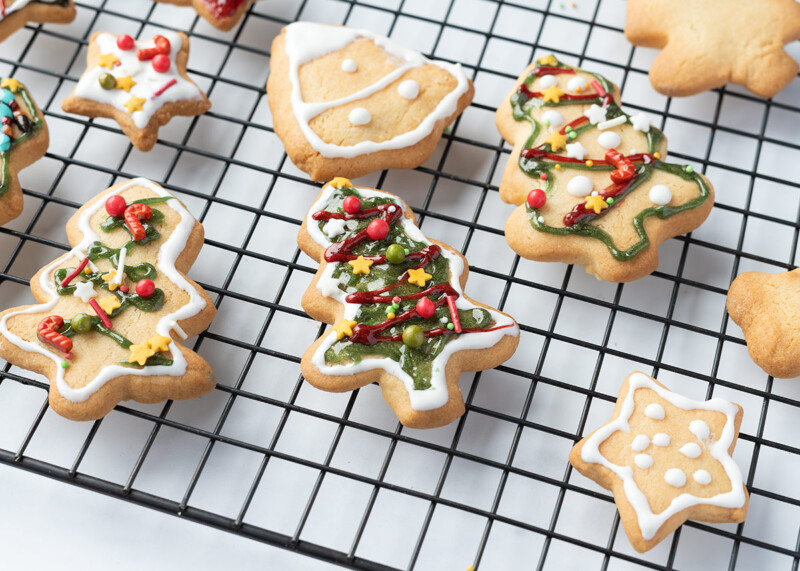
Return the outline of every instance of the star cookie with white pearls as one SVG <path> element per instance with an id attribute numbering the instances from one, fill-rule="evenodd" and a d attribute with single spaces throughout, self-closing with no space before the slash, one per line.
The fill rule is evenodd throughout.
<path id="1" fill-rule="evenodd" d="M 637 371 L 629 375 L 621 386 L 612 418 L 576 444 L 570 452 L 570 462 L 579 472 L 613 493 L 623 528 L 633 547 L 640 552 L 648 551 L 688 520 L 716 523 L 741 523 L 747 515 L 749 498 L 740 469 L 732 457 L 743 413 L 741 406 L 719 398 L 699 402 L 673 392 L 653 378 Z"/>
<path id="2" fill-rule="evenodd" d="M 658 268 L 658 246 L 668 238 L 696 229 L 709 215 L 713 202 L 713 189 L 709 181 L 690 166 L 665 163 L 666 138 L 645 113 L 626 114 L 619 106 L 619 88 L 599 74 L 591 73 L 548 56 L 538 60 L 523 73 L 496 113 L 496 124 L 505 140 L 514 146 L 500 182 L 500 199 L 520 206 L 507 220 L 505 232 L 509 245 L 523 257 L 539 261 L 555 261 L 584 265 L 587 271 L 604 281 L 627 282 L 646 276 Z"/>
<path id="3" fill-rule="evenodd" d="M 231 30 L 240 22 L 250 5 L 257 0 L 154 0 L 158 2 L 166 3 L 186 7 L 193 7 L 197 13 L 213 26 L 218 29 L 225 31 Z"/>
<path id="4" fill-rule="evenodd" d="M 87 55 L 87 68 L 72 92 L 61 104 L 64 111 L 90 117 L 107 117 L 115 120 L 137 149 L 144 151 L 150 151 L 157 142 L 159 128 L 167 123 L 175 116 L 190 116 L 201 115 L 210 109 L 211 104 L 205 94 L 188 76 L 189 39 L 185 34 L 169 31 L 161 31 L 150 39 L 134 40 L 131 36 L 102 32 L 95 33 L 91 38 Z"/>
<path id="5" fill-rule="evenodd" d="M 0 43 L 29 22 L 36 23 L 55 23 L 64 24 L 74 21 L 76 11 L 73 0 L 0 0 Z"/>
<path id="6" fill-rule="evenodd" d="M 297 22 L 285 27 L 273 42 L 267 92 L 275 133 L 280 137 L 292 162 L 316 181 L 329 180 L 337 176 L 352 178 L 388 168 L 414 168 L 425 162 L 435 150 L 444 130 L 471 102 L 475 90 L 460 65 L 429 59 L 386 38 L 365 30 L 307 22 Z"/>

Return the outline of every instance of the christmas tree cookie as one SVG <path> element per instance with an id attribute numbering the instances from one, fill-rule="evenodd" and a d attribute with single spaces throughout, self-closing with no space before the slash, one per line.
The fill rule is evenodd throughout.
<path id="1" fill-rule="evenodd" d="M 48 129 L 41 111 L 24 85 L 12 78 L 0 79 L 0 226 L 20 215 L 23 208 L 23 197 L 21 187 L 17 177 L 17 172 L 39 160 L 45 153 L 49 144 Z"/>
<path id="2" fill-rule="evenodd" d="M 29 22 L 42 23 L 60 23 L 65 24 L 71 22 L 75 18 L 76 12 L 73 0 L 0 0 L 0 43 L 12 34 L 23 27 Z"/>
<path id="3" fill-rule="evenodd" d="M 135 41 L 131 36 L 99 32 L 92 35 L 87 56 L 87 69 L 81 77 L 72 94 L 61 103 L 64 111 L 91 117 L 107 117 L 115 120 L 137 149 L 144 151 L 150 151 L 157 142 L 159 128 L 175 116 L 191 116 L 203 114 L 210 109 L 211 105 L 205 94 L 189 77 L 186 70 L 189 52 L 189 41 L 187 36 L 179 32 L 162 31 L 151 39 Z"/>
<path id="4" fill-rule="evenodd" d="M 169 399 L 187 399 L 206 393 L 215 386 L 214 374 L 206 361 L 180 343 L 208 328 L 216 310 L 210 298 L 198 285 L 185 277 L 203 244 L 203 228 L 179 200 L 154 183 L 141 178 L 113 186 L 82 206 L 67 224 L 67 233 L 72 249 L 41 270 L 31 280 L 31 289 L 38 304 L 13 308 L 0 313 L 0 356 L 13 364 L 50 378 L 50 404 L 57 413 L 74 420 L 88 420 L 103 417 L 120 401 L 129 400 L 151 403 Z"/>
<path id="5" fill-rule="evenodd" d="M 338 176 L 353 178 L 386 168 L 413 168 L 425 162 L 435 149 L 443 131 L 471 102 L 475 89 L 459 65 L 430 60 L 383 37 L 367 31 L 300 21 L 288 26 L 273 41 L 267 91 L 274 129 L 283 142 L 290 160 L 314 180 L 323 181 Z"/>
<path id="6" fill-rule="evenodd" d="M 696 401 L 673 392 L 659 382 L 640 372 L 633 372 L 623 383 L 611 419 L 578 443 L 570 452 L 570 463 L 585 476 L 612 491 L 620 514 L 620 521 L 633 547 L 641 553 L 651 549 L 689 519 L 713 523 L 743 522 L 747 514 L 750 499 L 739 468 L 732 457 L 742 418 L 742 407 L 716 397 L 707 401 Z"/>
<path id="7" fill-rule="evenodd" d="M 506 238 L 513 249 L 523 257 L 541 261 L 556 261 L 584 265 L 588 272 L 605 281 L 629 282 L 651 273 L 658 267 L 658 246 L 667 239 L 694 229 L 707 218 L 713 203 L 713 188 L 707 179 L 689 166 L 666 163 L 666 139 L 643 112 L 630 116 L 619 109 L 619 89 L 603 77 L 560 62 L 552 55 L 534 62 L 519 78 L 518 82 L 496 113 L 496 123 L 505 140 L 514 145 L 499 188 L 502 200 L 520 205 L 506 222 Z"/>
<path id="8" fill-rule="evenodd" d="M 301 249 L 321 264 L 302 300 L 303 309 L 315 319 L 334 325 L 301 358 L 303 376 L 313 385 L 323 390 L 338 392 L 350 391 L 374 382 L 380 383 L 383 395 L 404 425 L 420 429 L 445 425 L 464 413 L 464 404 L 457 382 L 462 371 L 477 371 L 495 367 L 510 358 L 518 345 L 519 329 L 513 318 L 467 297 L 463 292 L 469 269 L 464 257 L 448 246 L 425 237 L 416 225 L 414 214 L 402 200 L 387 192 L 353 186 L 348 179 L 338 178 L 324 186 L 303 223 L 297 240 Z"/>
<path id="9" fill-rule="evenodd" d="M 213 26 L 220 30 L 227 31 L 236 26 L 240 21 L 246 12 L 248 8 L 255 0 L 156 0 L 154 1 L 172 4 L 179 6 L 193 7 L 198 14 L 206 20 Z"/>

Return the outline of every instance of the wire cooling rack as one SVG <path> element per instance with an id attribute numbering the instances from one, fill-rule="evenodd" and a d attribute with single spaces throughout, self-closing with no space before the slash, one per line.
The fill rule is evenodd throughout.
<path id="1" fill-rule="evenodd" d="M 100 422 L 70 423 L 47 409 L 47 380 L 6 364 L 0 375 L 0 462 L 296 552 L 299 569 L 307 556 L 358 569 L 640 569 L 798 569 L 800 496 L 793 475 L 800 466 L 800 389 L 795 381 L 773 381 L 749 360 L 740 330 L 726 317 L 726 288 L 738 272 L 755 269 L 775 272 L 793 268 L 798 254 L 800 84 L 797 80 L 774 100 L 765 102 L 733 86 L 680 101 L 656 95 L 645 76 L 654 51 L 632 48 L 623 37 L 625 3 L 620 0 L 545 1 L 423 0 L 269 0 L 254 4 L 236 31 L 220 34 L 189 10 L 143 0 L 78 1 L 79 17 L 70 26 L 28 26 L 0 46 L 0 75 L 13 75 L 27 83 L 45 111 L 53 139 L 47 157 L 22 173 L 26 204 L 23 215 L 0 230 L 0 297 L 4 307 L 30 302 L 29 276 L 66 249 L 64 223 L 81 203 L 122 178 L 147 175 L 179 195 L 206 226 L 206 245 L 190 274 L 214 297 L 220 313 L 194 346 L 215 368 L 220 384 L 210 395 L 191 401 L 154 405 L 122 404 Z M 273 132 L 264 89 L 271 41 L 284 25 L 298 18 L 369 28 L 441 59 L 461 62 L 476 84 L 476 100 L 446 134 L 433 157 L 417 170 L 377 173 L 358 182 L 399 192 L 418 212 L 425 233 L 459 247 L 471 260 L 470 295 L 514 314 L 523 328 L 519 352 L 501 368 L 461 377 L 468 412 L 451 426 L 427 432 L 400 427 L 375 386 L 336 396 L 306 386 L 298 371 L 301 352 L 325 329 L 305 315 L 298 303 L 317 266 L 294 245 L 297 229 L 318 188 L 289 162 Z M 512 208 L 500 202 L 496 189 L 509 152 L 493 126 L 493 110 L 531 58 L 550 53 L 605 74 L 621 86 L 626 108 L 645 111 L 668 133 L 672 157 L 706 172 L 717 188 L 717 202 L 708 221 L 693 234 L 670 240 L 661 247 L 661 266 L 653 275 L 625 286 L 599 282 L 579 268 L 519 260 L 505 244 L 501 228 Z M 611 495 L 571 470 L 566 457 L 574 441 L 607 418 L 623 378 L 639 368 L 692 398 L 725 397 L 745 406 L 742 431 L 735 454 L 752 496 L 746 523 L 714 526 L 691 522 L 646 555 L 636 554 L 625 539 Z M 135 151 L 113 122 L 64 114 L 59 105 L 83 70 L 87 39 L 97 29 L 148 36 L 159 26 L 180 29 L 191 35 L 190 73 L 208 93 L 215 107 L 203 117 L 175 119 L 162 131 L 158 148 L 147 155 Z"/>

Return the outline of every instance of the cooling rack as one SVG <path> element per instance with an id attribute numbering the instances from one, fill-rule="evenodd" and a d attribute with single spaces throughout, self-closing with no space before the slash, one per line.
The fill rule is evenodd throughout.
<path id="1" fill-rule="evenodd" d="M 21 174 L 26 203 L 23 215 L 0 230 L 0 297 L 4 307 L 31 302 L 27 279 L 67 248 L 63 225 L 81 203 L 120 179 L 149 176 L 180 196 L 206 227 L 206 244 L 190 275 L 214 297 L 220 314 L 193 347 L 214 366 L 220 384 L 210 395 L 191 401 L 154 405 L 122 404 L 102 421 L 72 424 L 47 409 L 47 380 L 6 364 L 0 373 L 0 463 L 296 552 L 297 569 L 310 557 L 357 569 L 676 569 L 798 569 L 800 493 L 793 484 L 800 462 L 800 389 L 795 381 L 772 380 L 749 360 L 741 333 L 725 312 L 725 293 L 732 278 L 744 270 L 782 271 L 796 267 L 800 209 L 800 81 L 796 81 L 771 102 L 731 87 L 676 101 L 654 93 L 645 76 L 654 52 L 630 47 L 623 34 L 625 4 L 620 0 L 491 0 L 268 0 L 254 4 L 236 31 L 220 34 L 188 9 L 142 0 L 78 1 L 79 17 L 68 26 L 28 26 L 0 46 L 0 75 L 14 75 L 28 84 L 45 113 L 53 139 L 47 157 Z M 445 135 L 434 156 L 418 170 L 377 173 L 358 181 L 400 193 L 417 211 L 424 232 L 456 246 L 470 259 L 470 295 L 515 315 L 523 329 L 519 352 L 499 369 L 461 377 L 468 412 L 451 426 L 427 432 L 400 427 L 375 386 L 335 396 L 304 385 L 299 369 L 300 354 L 325 328 L 303 314 L 299 301 L 317 266 L 294 245 L 299 223 L 319 188 L 289 162 L 273 132 L 264 89 L 271 40 L 284 25 L 298 18 L 369 28 L 440 59 L 461 62 L 476 84 L 475 101 Z M 579 268 L 520 260 L 506 247 L 501 228 L 511 208 L 498 200 L 498 183 L 509 152 L 492 124 L 495 107 L 531 59 L 549 53 L 604 74 L 621 86 L 625 108 L 645 111 L 669 135 L 672 158 L 706 172 L 718 189 L 711 218 L 698 231 L 664 243 L 658 272 L 626 286 L 599 282 Z M 608 417 L 622 379 L 639 368 L 692 398 L 724 397 L 744 405 L 745 414 L 736 454 L 752 496 L 746 523 L 715 526 L 691 522 L 644 556 L 626 542 L 611 495 L 571 470 L 566 457 L 574 441 Z M 148 35 L 160 26 L 183 30 L 192 38 L 189 71 L 213 101 L 213 110 L 202 117 L 174 119 L 162 132 L 158 147 L 148 155 L 135 151 L 113 122 L 68 115 L 59 106 L 82 72 L 88 38 L 96 30 Z"/>

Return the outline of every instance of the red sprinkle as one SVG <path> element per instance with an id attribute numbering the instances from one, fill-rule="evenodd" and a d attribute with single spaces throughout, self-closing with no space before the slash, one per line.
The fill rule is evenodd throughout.
<path id="1" fill-rule="evenodd" d="M 546 194 L 542 189 L 536 188 L 530 191 L 527 197 L 527 202 L 531 209 L 538 209 L 542 207 L 546 202 Z"/>
<path id="2" fill-rule="evenodd" d="M 547 180 L 548 178 L 548 177 L 547 173 L 541 173 L 540 175 L 540 179 L 543 180 Z"/>
<path id="3" fill-rule="evenodd" d="M 153 217 L 153 213 L 151 207 L 145 204 L 137 203 L 127 207 L 124 212 L 124 217 L 125 223 L 130 231 L 132 236 L 135 241 L 142 241 L 146 236 L 146 232 L 140 220 L 148 220 Z"/>
<path id="4" fill-rule="evenodd" d="M 129 290 L 128 286 L 123 284 L 119 286 L 120 291 L 124 293 L 128 293 L 129 291 Z"/>
<path id="5" fill-rule="evenodd" d="M 95 299 L 90 299 L 89 302 L 90 305 L 100 319 L 102 323 L 107 329 L 112 329 L 113 325 L 108 316 L 100 306 Z"/>
<path id="6" fill-rule="evenodd" d="M 107 212 L 110 216 L 122 216 L 127 205 L 125 199 L 120 195 L 116 194 L 111 196 L 107 199 L 105 204 L 105 208 Z"/>
<path id="7" fill-rule="evenodd" d="M 85 257 L 75 269 L 71 272 L 62 280 L 61 285 L 62 288 L 67 287 L 71 281 L 81 273 L 88 264 L 88 257 Z"/>
<path id="8" fill-rule="evenodd" d="M 392 298 L 392 302 L 396 304 L 398 304 L 401 302 L 401 298 L 399 296 L 395 296 Z"/>
<path id="9" fill-rule="evenodd" d="M 136 285 L 136 294 L 143 298 L 148 298 L 154 293 L 155 289 L 155 285 L 153 281 L 149 279 L 145 278 L 139 281 Z"/>
<path id="10" fill-rule="evenodd" d="M 389 224 L 381 218 L 377 218 L 372 220 L 367 227 L 367 233 L 370 239 L 377 241 L 385 239 L 389 232 Z"/>
<path id="11" fill-rule="evenodd" d="M 71 339 L 56 331 L 64 325 L 64 319 L 60 316 L 54 315 L 43 318 L 37 326 L 37 333 L 40 340 L 45 343 L 65 353 L 69 354 L 73 347 L 73 343 Z"/>
<path id="12" fill-rule="evenodd" d="M 347 196 L 343 201 L 343 208 L 346 213 L 350 214 L 354 214 L 358 212 L 361 208 L 361 202 L 357 197 L 353 196 Z"/>
<path id="13" fill-rule="evenodd" d="M 433 316 L 435 312 L 436 306 L 433 301 L 427 297 L 423 297 L 419 299 L 416 305 L 416 311 L 420 317 L 425 318 L 429 318 Z"/>
<path id="14" fill-rule="evenodd" d="M 163 54 L 159 54 L 154 56 L 151 63 L 154 70 L 159 73 L 165 73 L 170 70 L 171 62 L 168 55 Z"/>
<path id="15" fill-rule="evenodd" d="M 460 321 L 455 303 L 455 300 L 452 296 L 448 295 L 446 297 L 449 309 L 450 309 L 452 324 L 453 322 L 455 333 L 461 333 L 462 331 Z"/>
<path id="16" fill-rule="evenodd" d="M 153 39 L 156 47 L 152 48 L 139 49 L 137 52 L 137 56 L 140 61 L 152 60 L 156 55 L 161 54 L 168 55 L 171 50 L 171 45 L 168 39 L 160 35 L 156 35 Z"/>
<path id="17" fill-rule="evenodd" d="M 73 353 L 69 352 L 65 354 L 65 359 L 68 360 L 72 360 L 74 357 Z"/>
<path id="18" fill-rule="evenodd" d="M 130 35 L 124 34 L 117 37 L 117 45 L 119 49 L 126 51 L 132 50 L 135 44 L 133 39 Z"/>
<path id="19" fill-rule="evenodd" d="M 151 100 L 152 100 L 164 93 L 164 92 L 177 83 L 177 80 L 173 78 L 163 86 L 159 89 L 151 96 Z"/>

